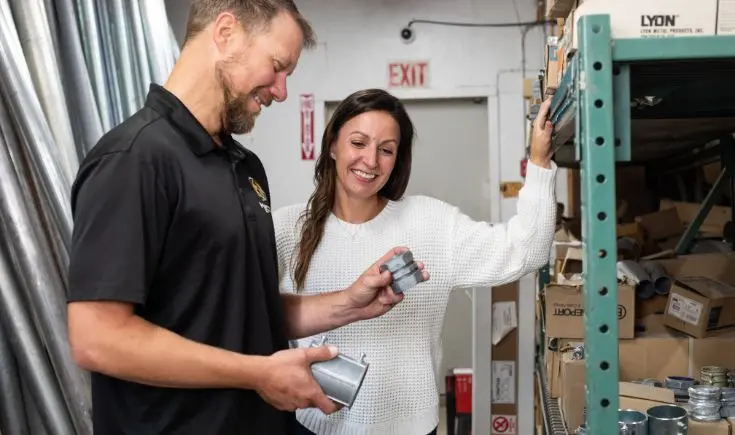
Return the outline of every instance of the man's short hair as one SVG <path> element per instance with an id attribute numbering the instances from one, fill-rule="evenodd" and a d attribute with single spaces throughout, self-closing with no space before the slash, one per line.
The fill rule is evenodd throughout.
<path id="1" fill-rule="evenodd" d="M 247 30 L 267 30 L 272 21 L 279 13 L 287 12 L 296 20 L 303 34 L 305 48 L 312 48 L 316 43 L 316 35 L 308 21 L 301 15 L 293 0 L 192 0 L 187 24 L 185 42 L 197 35 L 219 15 L 224 12 L 231 12 Z"/>

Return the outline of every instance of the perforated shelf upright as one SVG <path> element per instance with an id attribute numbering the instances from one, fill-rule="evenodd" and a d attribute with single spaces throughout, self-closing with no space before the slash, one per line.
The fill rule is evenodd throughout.
<path id="1" fill-rule="evenodd" d="M 619 374 L 617 299 L 618 293 L 617 276 L 615 167 L 618 162 L 663 163 L 686 155 L 713 141 L 719 141 L 724 155 L 731 155 L 735 122 L 735 36 L 701 36 L 666 38 L 612 39 L 609 15 L 582 16 L 575 26 L 577 50 L 571 59 L 552 101 L 551 118 L 555 125 L 554 143 L 557 165 L 572 167 L 580 164 L 582 232 L 584 247 L 584 312 L 586 355 L 586 400 L 588 409 L 587 430 L 594 435 L 618 434 Z"/>

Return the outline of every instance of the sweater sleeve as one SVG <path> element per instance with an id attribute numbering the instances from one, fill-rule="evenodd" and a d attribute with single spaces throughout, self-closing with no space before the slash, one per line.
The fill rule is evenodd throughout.
<path id="1" fill-rule="evenodd" d="M 290 276 L 292 263 L 291 260 L 293 255 L 295 255 L 295 249 L 297 245 L 298 237 L 296 226 L 299 214 L 297 206 L 288 206 L 276 210 L 273 214 L 273 219 L 278 260 L 279 288 L 284 292 L 285 280 Z"/>
<path id="2" fill-rule="evenodd" d="M 452 213 L 450 230 L 450 275 L 453 288 L 465 288 L 483 286 L 496 286 L 514 281 L 546 264 L 549 259 L 556 222 L 555 180 L 557 168 L 553 161 L 550 170 L 528 163 L 525 183 L 519 193 L 516 214 L 507 223 L 493 224 L 475 221 L 455 207 Z"/>

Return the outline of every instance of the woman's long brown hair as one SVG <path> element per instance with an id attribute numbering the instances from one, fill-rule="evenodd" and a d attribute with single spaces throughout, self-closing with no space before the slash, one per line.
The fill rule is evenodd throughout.
<path id="1" fill-rule="evenodd" d="M 395 97 L 384 90 L 376 89 L 368 89 L 352 93 L 340 103 L 326 126 L 321 145 L 321 151 L 316 163 L 314 179 L 316 187 L 307 204 L 306 208 L 300 218 L 303 223 L 293 280 L 297 291 L 303 289 L 311 260 L 322 239 L 327 220 L 334 206 L 336 191 L 336 169 L 335 162 L 330 156 L 330 148 L 339 135 L 340 129 L 351 119 L 363 113 L 374 111 L 383 111 L 391 115 L 397 122 L 400 130 L 400 137 L 395 166 L 386 184 L 378 193 L 382 197 L 394 201 L 403 198 L 410 176 L 414 127 L 402 103 Z"/>

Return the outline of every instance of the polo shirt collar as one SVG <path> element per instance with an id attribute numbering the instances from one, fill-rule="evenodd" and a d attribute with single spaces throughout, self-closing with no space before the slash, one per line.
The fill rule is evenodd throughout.
<path id="1" fill-rule="evenodd" d="M 145 105 L 151 108 L 167 119 L 179 130 L 183 133 L 187 145 L 195 155 L 201 156 L 219 149 L 217 145 L 207 131 L 184 104 L 172 93 L 163 87 L 155 83 L 150 85 Z M 242 158 L 242 152 L 229 134 L 220 133 L 220 138 L 226 151 L 231 155 Z"/>

